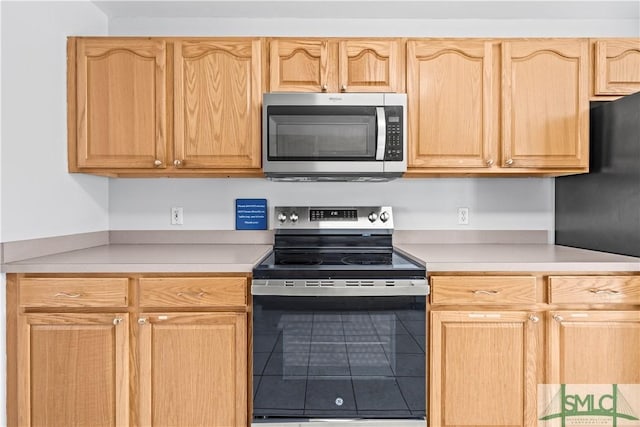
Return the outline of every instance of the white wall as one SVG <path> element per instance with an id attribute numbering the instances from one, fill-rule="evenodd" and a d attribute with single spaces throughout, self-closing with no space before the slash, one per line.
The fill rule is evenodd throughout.
<path id="1" fill-rule="evenodd" d="M 327 19 L 292 18 L 267 19 L 253 18 L 173 18 L 116 17 L 109 20 L 109 33 L 113 35 L 182 35 L 205 36 L 384 36 L 423 37 L 640 37 L 640 27 L 638 19 L 485 19 Z M 495 7 L 501 7 L 498 2 Z"/>
<path id="2" fill-rule="evenodd" d="M 523 178 L 505 179 L 499 178 L 401 179 L 385 183 L 300 183 L 272 182 L 265 179 L 166 179 L 112 179 L 110 186 L 110 228 L 118 230 L 205 229 L 235 229 L 235 198 L 267 198 L 269 206 L 305 205 L 391 205 L 394 209 L 396 229 L 450 229 L 553 230 L 553 180 L 549 178 Z M 184 207 L 184 226 L 170 226 L 170 210 L 172 206 Z M 457 224 L 457 207 L 469 207 L 470 224 L 465 226 Z"/>
<path id="3" fill-rule="evenodd" d="M 22 2 L 2 1 L 2 79 L 1 180 L 0 189 L 2 242 L 102 230 L 108 229 L 108 179 L 100 177 L 67 173 L 66 88 L 66 37 L 70 35 L 95 34 L 107 34 L 107 18 L 95 5 L 86 1 L 60 2 Z"/>

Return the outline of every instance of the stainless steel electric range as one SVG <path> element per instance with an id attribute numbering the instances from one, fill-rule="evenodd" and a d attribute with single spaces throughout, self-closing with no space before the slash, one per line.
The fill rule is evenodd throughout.
<path id="1" fill-rule="evenodd" d="M 429 292 L 424 265 L 392 249 L 393 217 L 391 207 L 276 207 L 274 214 L 276 226 L 274 251 L 253 269 L 253 342 L 254 424 L 296 426 L 323 421 L 329 425 L 424 426 L 426 415 L 426 298 Z"/>

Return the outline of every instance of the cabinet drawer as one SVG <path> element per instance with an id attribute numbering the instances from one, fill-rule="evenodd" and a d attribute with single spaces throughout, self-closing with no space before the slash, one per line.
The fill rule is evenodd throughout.
<path id="1" fill-rule="evenodd" d="M 431 300 L 432 304 L 527 304 L 536 302 L 536 278 L 525 276 L 436 276 L 431 278 Z"/>
<path id="2" fill-rule="evenodd" d="M 204 277 L 182 278 L 165 277 L 167 278 L 141 278 L 139 284 L 139 303 L 141 307 L 169 307 L 240 306 L 246 306 L 247 279 L 242 277 L 208 278 Z"/>
<path id="3" fill-rule="evenodd" d="M 128 278 L 25 278 L 20 280 L 19 297 L 21 307 L 67 307 L 71 308 L 86 307 L 127 307 L 127 292 Z"/>
<path id="4" fill-rule="evenodd" d="M 613 303 L 640 304 L 640 276 L 549 276 L 549 303 Z"/>

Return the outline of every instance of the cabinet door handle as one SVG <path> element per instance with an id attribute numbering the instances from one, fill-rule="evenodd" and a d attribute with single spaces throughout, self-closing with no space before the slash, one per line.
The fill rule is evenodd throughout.
<path id="1" fill-rule="evenodd" d="M 113 325 L 117 326 L 118 325 L 121 323 L 122 323 L 123 319 L 119 317 L 117 317 L 113 319 Z"/>
<path id="2" fill-rule="evenodd" d="M 553 319 L 558 322 L 560 323 L 565 319 L 561 316 L 556 314 L 556 315 L 553 316 Z"/>
<path id="3" fill-rule="evenodd" d="M 82 296 L 82 294 L 80 293 L 71 293 L 63 292 L 59 292 L 54 295 L 56 297 L 73 298 L 77 298 Z"/>
<path id="4" fill-rule="evenodd" d="M 471 292 L 475 295 L 496 295 L 500 293 L 500 291 L 496 290 L 474 290 Z"/>
<path id="5" fill-rule="evenodd" d="M 174 166 L 176 167 L 180 167 L 182 165 L 182 161 L 178 159 L 174 160 Z"/>
<path id="6" fill-rule="evenodd" d="M 534 323 L 536 323 L 540 320 L 539 317 L 539 316 L 533 314 L 529 316 L 529 320 Z"/>
<path id="7" fill-rule="evenodd" d="M 328 90 L 328 86 L 326 83 L 322 85 L 321 88 L 322 92 L 327 92 Z"/>
<path id="8" fill-rule="evenodd" d="M 494 160 L 492 159 L 487 159 L 486 161 L 486 165 L 488 166 L 492 166 L 494 164 Z"/>
<path id="9" fill-rule="evenodd" d="M 505 163 L 508 167 L 509 166 L 513 165 L 514 162 L 513 159 L 509 159 L 505 161 Z"/>
<path id="10" fill-rule="evenodd" d="M 345 84 L 341 85 L 341 90 L 342 92 L 346 92 L 347 88 L 347 86 L 348 85 Z"/>
<path id="11" fill-rule="evenodd" d="M 147 323 L 147 318 L 139 318 L 137 322 L 138 322 L 139 325 L 146 325 Z"/>
<path id="12" fill-rule="evenodd" d="M 159 167 L 164 163 L 160 160 L 156 160 L 154 161 L 154 165 L 155 167 Z"/>
<path id="13" fill-rule="evenodd" d="M 208 295 L 208 293 L 204 291 L 201 290 L 200 292 L 193 292 L 189 291 L 179 292 L 176 295 L 181 297 L 186 296 L 197 298 L 201 298 L 207 295 Z"/>
<path id="14" fill-rule="evenodd" d="M 603 294 L 614 295 L 618 295 L 622 293 L 619 291 L 608 289 L 597 289 L 593 288 L 595 289 L 589 289 L 589 293 L 590 292 L 597 295 Z"/>

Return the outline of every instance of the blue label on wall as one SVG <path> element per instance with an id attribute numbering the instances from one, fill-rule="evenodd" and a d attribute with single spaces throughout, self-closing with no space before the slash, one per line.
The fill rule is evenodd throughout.
<path id="1" fill-rule="evenodd" d="M 236 230 L 267 230 L 267 203 L 266 199 L 236 199 Z"/>

